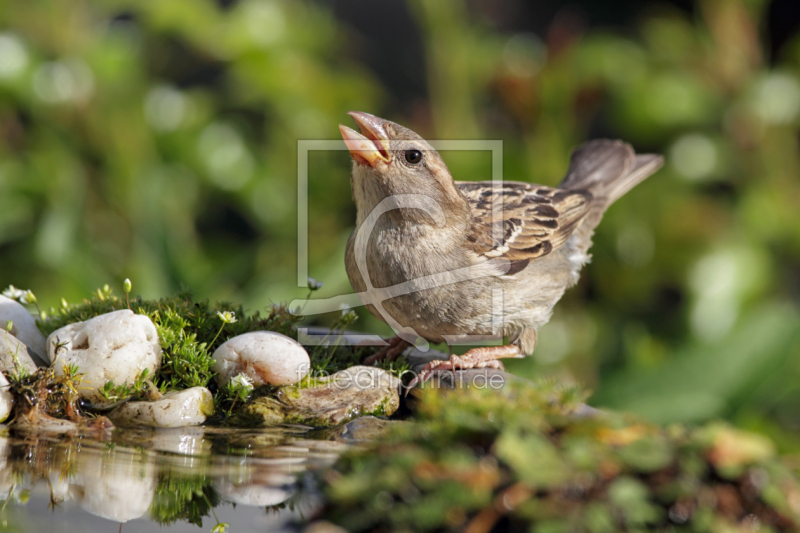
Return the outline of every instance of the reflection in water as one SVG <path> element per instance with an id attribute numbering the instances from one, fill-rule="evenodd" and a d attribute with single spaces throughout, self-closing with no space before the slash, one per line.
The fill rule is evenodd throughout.
<path id="1" fill-rule="evenodd" d="M 135 452 L 125 449 L 112 449 L 105 453 L 89 454 L 77 454 L 74 470 L 65 480 L 69 486 L 67 499 L 77 502 L 83 509 L 92 514 L 120 522 L 125 522 L 146 515 L 155 494 L 157 481 L 155 462 L 151 460 L 146 452 Z"/>
<path id="2" fill-rule="evenodd" d="M 181 428 L 165 429 L 116 429 L 106 441 L 80 436 L 16 436 L 7 432 L 0 439 L 0 499 L 6 500 L 1 521 L 6 524 L 8 509 L 15 507 L 15 516 L 21 516 L 25 527 L 25 506 L 19 506 L 20 494 L 49 495 L 49 506 L 56 514 L 76 506 L 93 515 L 121 523 L 141 518 L 167 525 L 183 522 L 201 525 L 204 517 L 216 517 L 214 507 L 227 505 L 252 506 L 288 515 L 300 505 L 312 512 L 316 496 L 299 490 L 301 473 L 331 465 L 347 446 L 339 442 L 309 438 L 313 434 L 304 429 L 282 428 L 255 430 L 216 428 Z"/>

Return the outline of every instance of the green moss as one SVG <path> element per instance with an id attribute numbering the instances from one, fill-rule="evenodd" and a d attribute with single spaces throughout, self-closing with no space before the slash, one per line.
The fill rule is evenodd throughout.
<path id="1" fill-rule="evenodd" d="M 242 307 L 225 302 L 212 304 L 207 300 L 196 301 L 189 292 L 182 292 L 175 295 L 156 300 L 133 299 L 130 304 L 131 311 L 150 317 L 157 329 L 163 352 L 162 365 L 155 378 L 155 383 L 163 390 L 179 390 L 196 386 L 208 387 L 213 376 L 211 355 L 217 347 L 231 337 L 251 331 L 268 330 L 294 336 L 294 325 L 299 318 L 291 315 L 285 307 L 275 306 L 267 317 L 262 318 L 258 312 L 247 315 Z M 51 311 L 50 318 L 38 325 L 45 335 L 71 323 L 82 321 L 110 312 L 128 308 L 126 301 L 116 296 L 107 287 L 96 292 L 90 300 Z M 222 325 L 217 312 L 234 312 L 237 317 L 236 323 Z"/>
<path id="2" fill-rule="evenodd" d="M 587 415 L 581 401 L 585 396 L 581 390 L 544 382 L 536 386 L 512 386 L 505 390 L 420 391 L 414 424 L 399 424 L 369 449 L 345 456 L 325 478 L 324 492 L 330 501 L 323 516 L 352 531 L 435 531 L 468 529 L 472 531 L 708 531 L 735 530 L 757 519 L 765 531 L 795 531 L 800 523 L 800 515 L 790 503 L 800 491 L 800 484 L 766 439 L 718 423 L 696 428 L 677 426 L 663 429 L 635 418 L 612 413 Z"/>
<path id="3" fill-rule="evenodd" d="M 391 414 L 397 409 L 392 409 L 390 413 L 388 412 L 390 411 L 389 407 L 392 399 L 388 396 L 382 400 L 376 409 L 375 409 L 370 412 L 366 412 L 362 413 L 362 416 L 387 416 L 387 413 Z"/>

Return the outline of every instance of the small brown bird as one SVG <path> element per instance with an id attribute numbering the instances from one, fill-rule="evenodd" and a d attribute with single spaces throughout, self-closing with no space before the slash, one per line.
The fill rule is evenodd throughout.
<path id="1" fill-rule="evenodd" d="M 340 130 L 353 160 L 351 182 L 357 213 L 356 227 L 346 247 L 346 271 L 356 292 L 384 291 L 380 309 L 368 304 L 370 311 L 412 340 L 414 333 L 431 342 L 453 344 L 465 335 L 508 339 L 508 345 L 471 349 L 463 355 L 429 364 L 417 379 L 424 379 L 432 370 L 483 367 L 502 368 L 499 358 L 520 357 L 533 352 L 537 342 L 537 330 L 550 319 L 553 308 L 566 290 L 578 281 L 580 269 L 588 262 L 592 235 L 608 206 L 663 165 L 659 155 L 636 155 L 629 144 L 614 140 L 594 140 L 574 150 L 567 174 L 557 188 L 518 182 L 455 182 L 440 155 L 420 136 L 403 126 L 363 112 L 351 112 L 361 133 L 340 124 Z M 397 336 L 380 352 L 366 361 L 397 357 L 411 343 Z M 366 234 L 357 239 L 363 225 Z"/>

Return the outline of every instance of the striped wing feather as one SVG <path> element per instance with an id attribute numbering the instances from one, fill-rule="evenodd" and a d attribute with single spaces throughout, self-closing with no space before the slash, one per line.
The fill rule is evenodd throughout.
<path id="1" fill-rule="evenodd" d="M 490 259 L 500 257 L 508 259 L 512 262 L 510 274 L 520 271 L 532 260 L 544 256 L 565 243 L 591 208 L 592 194 L 584 190 L 565 190 L 518 182 L 504 182 L 500 185 L 492 182 L 456 182 L 457 186 L 470 202 L 473 218 L 470 233 L 467 238 L 468 245 L 478 254 Z M 493 209 L 498 212 L 493 218 Z"/>

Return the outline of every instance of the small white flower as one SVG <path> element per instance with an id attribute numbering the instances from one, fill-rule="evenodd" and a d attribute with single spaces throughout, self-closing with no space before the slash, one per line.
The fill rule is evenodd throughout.
<path id="1" fill-rule="evenodd" d="M 218 310 L 217 314 L 221 321 L 227 324 L 231 324 L 237 322 L 234 312 L 230 311 L 220 312 Z"/>
<path id="2" fill-rule="evenodd" d="M 323 282 L 321 282 L 312 277 L 308 277 L 308 287 L 311 291 L 315 291 L 318 290 L 324 286 Z"/>
<path id="3" fill-rule="evenodd" d="M 27 303 L 27 295 L 29 291 L 18 289 L 12 285 L 11 285 L 2 292 L 2 295 L 8 298 L 18 301 L 22 303 Z"/>
<path id="4" fill-rule="evenodd" d="M 347 317 L 351 315 L 353 316 L 357 316 L 356 312 L 350 307 L 346 304 L 342 303 L 341 305 L 340 303 L 340 311 L 341 317 Z"/>
<path id="5" fill-rule="evenodd" d="M 243 373 L 241 373 L 232 378 L 230 383 L 235 387 L 240 387 L 245 389 L 249 391 L 254 388 L 253 384 L 250 378 Z"/>

